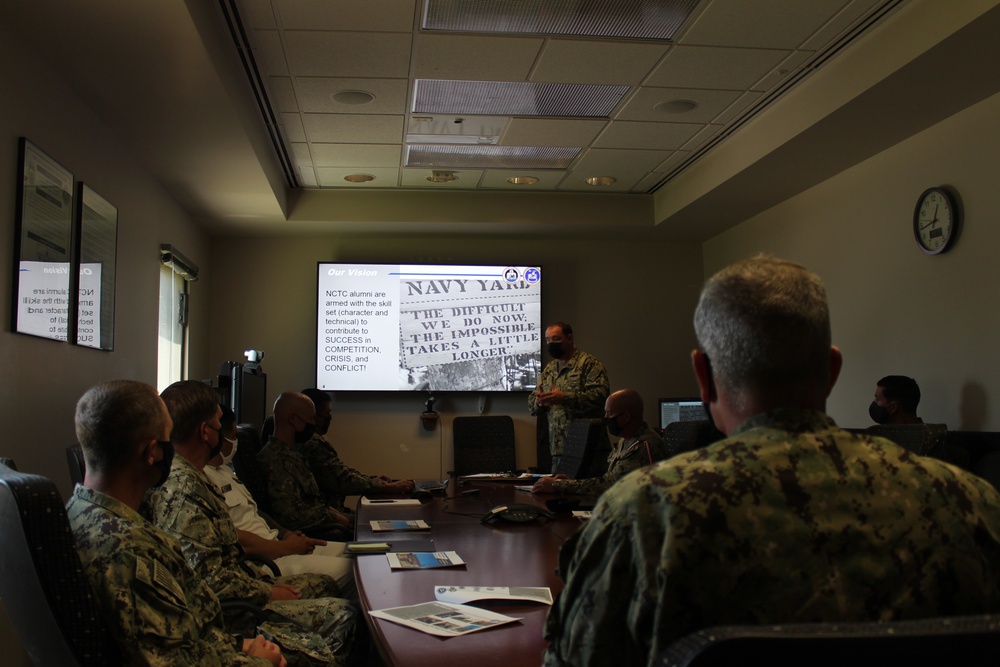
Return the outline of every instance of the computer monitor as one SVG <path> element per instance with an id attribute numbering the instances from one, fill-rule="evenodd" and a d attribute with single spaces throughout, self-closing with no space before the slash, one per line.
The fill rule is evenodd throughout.
<path id="1" fill-rule="evenodd" d="M 659 398 L 660 430 L 665 429 L 668 424 L 677 421 L 695 421 L 708 419 L 704 405 L 699 397 L 686 397 L 682 398 Z"/>

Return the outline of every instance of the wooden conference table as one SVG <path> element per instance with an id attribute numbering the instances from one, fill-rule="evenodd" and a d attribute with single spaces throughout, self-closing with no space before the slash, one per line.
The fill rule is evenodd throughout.
<path id="1" fill-rule="evenodd" d="M 422 502 L 421 506 L 358 505 L 357 541 L 433 540 L 433 551 L 456 551 L 465 566 L 417 570 L 391 570 L 384 554 L 360 555 L 355 558 L 355 574 L 359 595 L 373 641 L 385 665 L 393 667 L 425 667 L 432 664 L 465 664 L 475 667 L 539 665 L 547 642 L 541 637 L 549 606 L 535 603 L 480 601 L 476 606 L 524 620 L 457 637 L 441 638 L 370 616 L 368 611 L 434 601 L 435 585 L 549 587 L 554 597 L 564 585 L 556 572 L 560 545 L 582 525 L 568 512 L 557 513 L 554 520 L 544 518 L 528 523 L 493 522 L 485 525 L 479 520 L 493 506 L 512 503 L 544 505 L 544 501 L 554 496 L 538 496 L 515 490 L 515 483 L 474 481 L 463 484 L 452 478 L 445 494 Z M 424 520 L 431 526 L 429 531 L 373 533 L 370 520 Z M 479 489 L 478 495 L 461 495 L 471 489 Z"/>

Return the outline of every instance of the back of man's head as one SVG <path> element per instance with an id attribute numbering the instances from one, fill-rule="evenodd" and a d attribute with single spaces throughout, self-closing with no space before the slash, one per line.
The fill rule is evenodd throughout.
<path id="1" fill-rule="evenodd" d="M 105 474 L 121 470 L 133 456 L 137 444 L 160 438 L 166 423 L 162 404 L 154 388 L 143 383 L 129 380 L 110 380 L 97 385 L 88 390 L 79 400 L 76 407 L 75 424 L 77 438 L 83 450 L 87 468 L 95 472 Z"/>
<path id="2" fill-rule="evenodd" d="M 307 396 L 313 403 L 316 409 L 319 410 L 325 405 L 332 402 L 331 396 L 328 392 L 315 388 L 305 388 L 301 393 Z"/>
<path id="3" fill-rule="evenodd" d="M 774 407 L 804 407 L 819 396 L 824 401 L 829 388 L 831 341 L 830 320 L 825 290 L 819 277 L 801 266 L 773 257 L 763 255 L 738 262 L 718 272 L 705 284 L 695 313 L 694 324 L 699 345 L 709 358 L 713 378 L 736 402 L 763 401 Z"/>
<path id="4" fill-rule="evenodd" d="M 897 375 L 891 375 L 882 378 L 877 382 L 877 386 L 882 387 L 885 398 L 890 401 L 898 401 L 905 412 L 915 414 L 921 397 L 919 386 L 913 378 Z"/>
<path id="5" fill-rule="evenodd" d="M 215 391 L 205 383 L 194 380 L 174 382 L 160 393 L 173 422 L 171 440 L 175 442 L 186 442 L 195 435 L 200 424 L 213 419 L 219 407 L 219 398 Z"/>

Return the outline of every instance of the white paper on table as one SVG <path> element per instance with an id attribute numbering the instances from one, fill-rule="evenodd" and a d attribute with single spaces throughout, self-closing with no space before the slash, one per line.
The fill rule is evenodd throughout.
<path id="1" fill-rule="evenodd" d="M 361 499 L 361 504 L 366 506 L 370 505 L 375 506 L 379 505 L 392 506 L 418 506 L 421 504 L 419 499 L 370 499 L 363 496 Z"/>
<path id="2" fill-rule="evenodd" d="M 503 615 L 474 607 L 438 602 L 429 602 L 416 605 L 369 611 L 370 615 L 434 635 L 446 637 L 457 636 L 499 625 L 521 620 L 520 618 Z"/>
<path id="3" fill-rule="evenodd" d="M 459 604 L 464 604 L 472 601 L 489 599 L 500 600 L 523 600 L 551 605 L 553 601 L 551 590 L 547 587 L 515 587 L 438 585 L 434 587 L 435 597 L 438 601 Z"/>
<path id="4" fill-rule="evenodd" d="M 592 510 L 574 510 L 571 514 L 575 517 L 582 520 L 589 520 L 592 515 Z"/>

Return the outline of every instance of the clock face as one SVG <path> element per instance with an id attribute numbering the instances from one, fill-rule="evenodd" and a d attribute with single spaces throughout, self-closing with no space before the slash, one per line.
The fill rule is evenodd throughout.
<path id="1" fill-rule="evenodd" d="M 958 214 L 955 202 L 951 195 L 945 190 L 941 188 L 930 188 L 923 193 L 918 200 L 914 214 L 913 229 L 915 238 L 918 244 L 925 253 L 936 254 L 943 252 L 949 247 L 955 236 Z"/>

